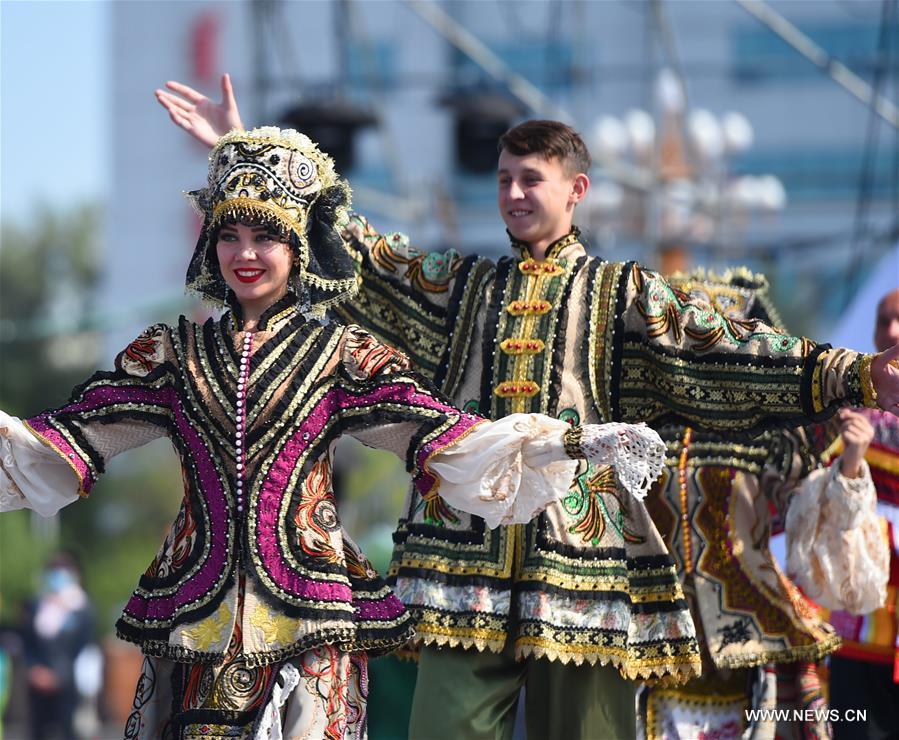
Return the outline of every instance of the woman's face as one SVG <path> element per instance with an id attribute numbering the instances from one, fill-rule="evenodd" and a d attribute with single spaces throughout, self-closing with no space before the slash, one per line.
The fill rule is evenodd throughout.
<path id="1" fill-rule="evenodd" d="M 244 308 L 266 308 L 286 293 L 293 258 L 289 245 L 265 226 L 247 226 L 239 224 L 225 224 L 220 230 L 216 246 L 220 269 L 223 277 L 237 299 Z"/>

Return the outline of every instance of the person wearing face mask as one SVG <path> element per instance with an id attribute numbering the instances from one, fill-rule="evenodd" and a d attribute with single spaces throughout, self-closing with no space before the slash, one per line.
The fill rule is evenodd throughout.
<path id="1" fill-rule="evenodd" d="M 29 714 L 31 737 L 35 740 L 58 737 L 68 740 L 75 737 L 73 724 L 78 698 L 74 667 L 76 658 L 92 640 L 93 618 L 89 599 L 80 582 L 80 572 L 75 558 L 68 552 L 59 552 L 49 560 L 43 574 L 41 590 L 37 599 L 27 609 L 23 633 L 29 701 Z"/>

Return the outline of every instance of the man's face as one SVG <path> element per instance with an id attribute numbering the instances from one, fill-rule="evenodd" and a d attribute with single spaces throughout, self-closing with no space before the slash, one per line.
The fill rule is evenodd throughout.
<path id="1" fill-rule="evenodd" d="M 498 167 L 498 204 L 502 218 L 508 229 L 515 238 L 532 246 L 544 247 L 568 233 L 571 228 L 574 206 L 582 197 L 587 188 L 581 183 L 587 179 L 582 175 L 569 175 L 559 160 L 555 158 L 549 160 L 538 154 L 518 156 L 504 150 L 500 153 Z"/>
<path id="2" fill-rule="evenodd" d="M 879 353 L 899 343 L 899 288 L 886 295 L 878 305 L 874 341 L 875 347 Z"/>

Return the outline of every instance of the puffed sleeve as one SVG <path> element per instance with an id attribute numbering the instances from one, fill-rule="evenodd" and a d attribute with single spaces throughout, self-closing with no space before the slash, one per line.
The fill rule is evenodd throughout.
<path id="1" fill-rule="evenodd" d="M 78 498 L 79 480 L 73 468 L 51 448 L 41 443 L 25 426 L 20 419 L 0 411 L 0 512 L 29 508 L 46 517 L 52 516 L 60 509 Z"/>
<path id="2" fill-rule="evenodd" d="M 121 452 L 144 444 L 166 434 L 171 424 L 176 372 L 169 327 L 155 325 L 148 328 L 116 357 L 114 370 L 95 373 L 88 381 L 74 389 L 67 404 L 22 421 L 4 414 L 0 419 L 0 491 L 0 503 L 5 509 L 30 508 L 47 517 L 80 496 L 86 496 L 110 459 Z"/>
<path id="3" fill-rule="evenodd" d="M 440 496 L 454 506 L 482 517 L 488 527 L 528 522 L 568 491 L 577 469 L 577 459 L 584 459 L 595 465 L 611 465 L 624 488 L 641 500 L 664 465 L 664 444 L 656 432 L 644 425 L 611 424 L 589 425 L 572 428 L 566 422 L 540 414 L 512 414 L 480 426 L 453 446 L 435 455 L 430 462 L 430 469 L 440 477 Z"/>
<path id="4" fill-rule="evenodd" d="M 788 572 L 812 599 L 830 609 L 842 609 L 858 614 L 870 612 L 884 603 L 889 572 L 889 545 L 876 513 L 876 494 L 867 464 L 863 462 L 863 474 L 858 478 L 847 478 L 841 474 L 838 458 L 830 468 L 816 470 L 807 477 L 793 496 L 786 517 Z"/>

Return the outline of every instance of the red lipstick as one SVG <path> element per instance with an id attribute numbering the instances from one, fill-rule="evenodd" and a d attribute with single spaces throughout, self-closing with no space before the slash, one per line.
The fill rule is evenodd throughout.
<path id="1" fill-rule="evenodd" d="M 239 271 L 235 270 L 234 273 L 238 280 L 243 283 L 253 283 L 261 278 L 265 271 L 260 269 L 254 270 L 248 269 Z"/>

